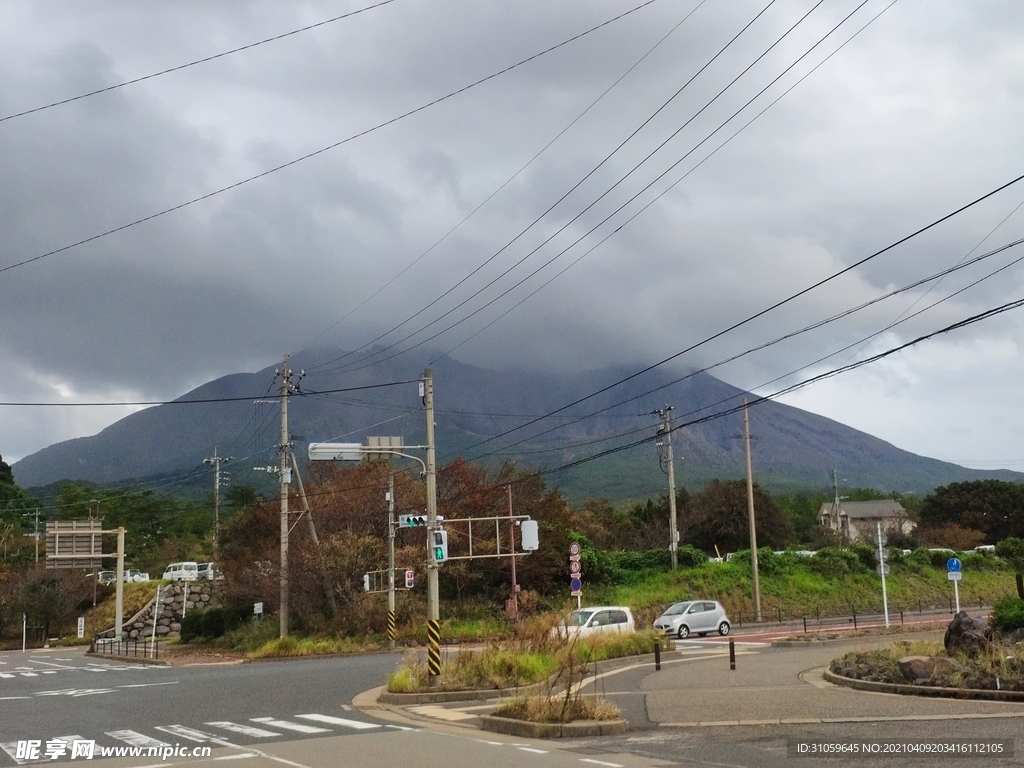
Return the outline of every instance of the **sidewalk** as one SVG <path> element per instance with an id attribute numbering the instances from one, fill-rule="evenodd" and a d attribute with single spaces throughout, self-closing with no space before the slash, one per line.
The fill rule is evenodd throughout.
<path id="1" fill-rule="evenodd" d="M 825 682 L 821 675 L 831 660 L 851 650 L 893 643 L 895 637 L 864 637 L 829 646 L 782 648 L 736 639 L 736 671 L 730 671 L 727 643 L 700 641 L 680 643 L 680 649 L 662 653 L 662 669 L 655 672 L 653 656 L 599 664 L 597 677 L 588 677 L 581 688 L 584 695 L 602 694 L 618 705 L 631 730 L 673 727 L 884 721 L 1024 717 L 1024 704 L 971 700 L 943 699 L 863 692 Z M 477 728 L 480 715 L 490 713 L 500 699 L 442 704 L 382 705 L 368 691 L 361 702 L 387 711 L 407 721 Z M 929 633 L 928 638 L 941 638 L 941 633 Z"/>

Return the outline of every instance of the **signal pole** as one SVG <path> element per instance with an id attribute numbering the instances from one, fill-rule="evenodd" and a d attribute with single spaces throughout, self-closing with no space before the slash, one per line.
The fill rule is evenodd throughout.
<path id="1" fill-rule="evenodd" d="M 389 644 L 391 649 L 395 649 L 396 635 L 395 562 L 394 552 L 395 540 L 395 505 L 394 471 L 389 469 L 389 481 L 387 497 L 388 505 L 388 624 Z"/>
<path id="2" fill-rule="evenodd" d="M 217 453 L 217 447 L 215 446 L 214 456 L 204 458 L 204 464 L 213 466 L 215 470 L 214 477 L 214 519 L 215 525 L 213 546 L 214 560 L 216 562 L 218 558 L 218 550 L 220 530 L 219 521 L 219 505 L 221 478 L 221 465 L 233 459 L 233 457 L 220 457 Z"/>
<path id="3" fill-rule="evenodd" d="M 674 459 L 671 434 L 671 419 L 670 412 L 673 408 L 667 404 L 661 409 L 656 410 L 651 414 L 661 416 L 663 420 L 661 431 L 665 438 L 668 471 L 667 469 L 669 489 L 670 541 L 669 546 L 671 558 L 671 568 L 675 571 L 678 567 L 678 539 L 676 495 L 674 472 Z"/>
<path id="4" fill-rule="evenodd" d="M 743 399 L 744 430 L 748 507 L 751 555 L 753 598 L 755 622 L 761 622 L 761 607 L 759 583 L 759 575 L 753 490 L 750 439 L 749 424 L 746 398 Z"/>
<path id="5" fill-rule="evenodd" d="M 440 680 L 439 589 L 437 563 L 434 556 L 434 549 L 431 545 L 433 534 L 437 527 L 436 453 L 434 427 L 434 401 L 432 369 L 426 368 L 421 385 L 421 390 L 426 420 L 426 484 L 428 556 L 427 565 L 428 641 L 428 679 L 430 685 L 438 685 Z"/>

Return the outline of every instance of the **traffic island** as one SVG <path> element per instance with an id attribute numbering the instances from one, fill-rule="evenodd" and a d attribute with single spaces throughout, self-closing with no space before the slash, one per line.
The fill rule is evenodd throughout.
<path id="1" fill-rule="evenodd" d="M 625 720 L 619 719 L 600 721 L 574 721 L 565 723 L 533 722 L 514 718 L 483 714 L 480 718 L 480 728 L 485 731 L 526 738 L 575 738 L 604 736 L 625 733 L 627 725 Z"/>

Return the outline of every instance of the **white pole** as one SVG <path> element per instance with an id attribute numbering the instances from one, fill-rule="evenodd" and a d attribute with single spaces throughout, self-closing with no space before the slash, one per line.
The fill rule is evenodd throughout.
<path id="1" fill-rule="evenodd" d="M 155 651 L 156 633 L 157 621 L 160 610 L 160 586 L 158 585 L 155 601 L 155 606 L 153 616 L 153 620 L 152 641 L 154 645 L 154 659 L 155 657 Z"/>
<path id="2" fill-rule="evenodd" d="M 954 586 L 955 599 L 956 613 L 960 613 L 960 607 L 958 585 L 958 580 L 953 580 Z"/>
<path id="3" fill-rule="evenodd" d="M 24 654 L 26 651 L 27 625 L 27 618 L 25 613 L 23 613 L 23 646 L 22 650 Z"/>
<path id="4" fill-rule="evenodd" d="M 182 619 L 184 619 L 186 611 L 186 604 L 188 600 L 188 594 L 189 582 L 184 580 L 183 592 L 182 609 Z"/>
<path id="5" fill-rule="evenodd" d="M 887 602 L 887 594 L 885 578 L 885 563 L 883 558 L 882 535 L 880 521 L 876 523 L 877 529 L 878 556 L 879 568 L 879 572 L 881 577 L 883 596 L 883 603 L 886 629 L 890 626 Z"/>

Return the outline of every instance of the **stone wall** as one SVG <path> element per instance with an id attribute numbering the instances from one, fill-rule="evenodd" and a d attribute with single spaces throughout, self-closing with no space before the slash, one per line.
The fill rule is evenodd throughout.
<path id="1" fill-rule="evenodd" d="M 155 633 L 157 638 L 171 638 L 180 636 L 181 621 L 184 614 L 194 609 L 201 609 L 215 604 L 213 582 L 204 580 L 161 585 L 159 589 L 159 615 L 157 616 Z M 154 635 L 153 612 L 156 607 L 156 596 L 141 611 L 123 624 L 122 639 L 149 639 Z M 112 628 L 100 634 L 101 637 L 114 637 L 114 629 Z"/>

